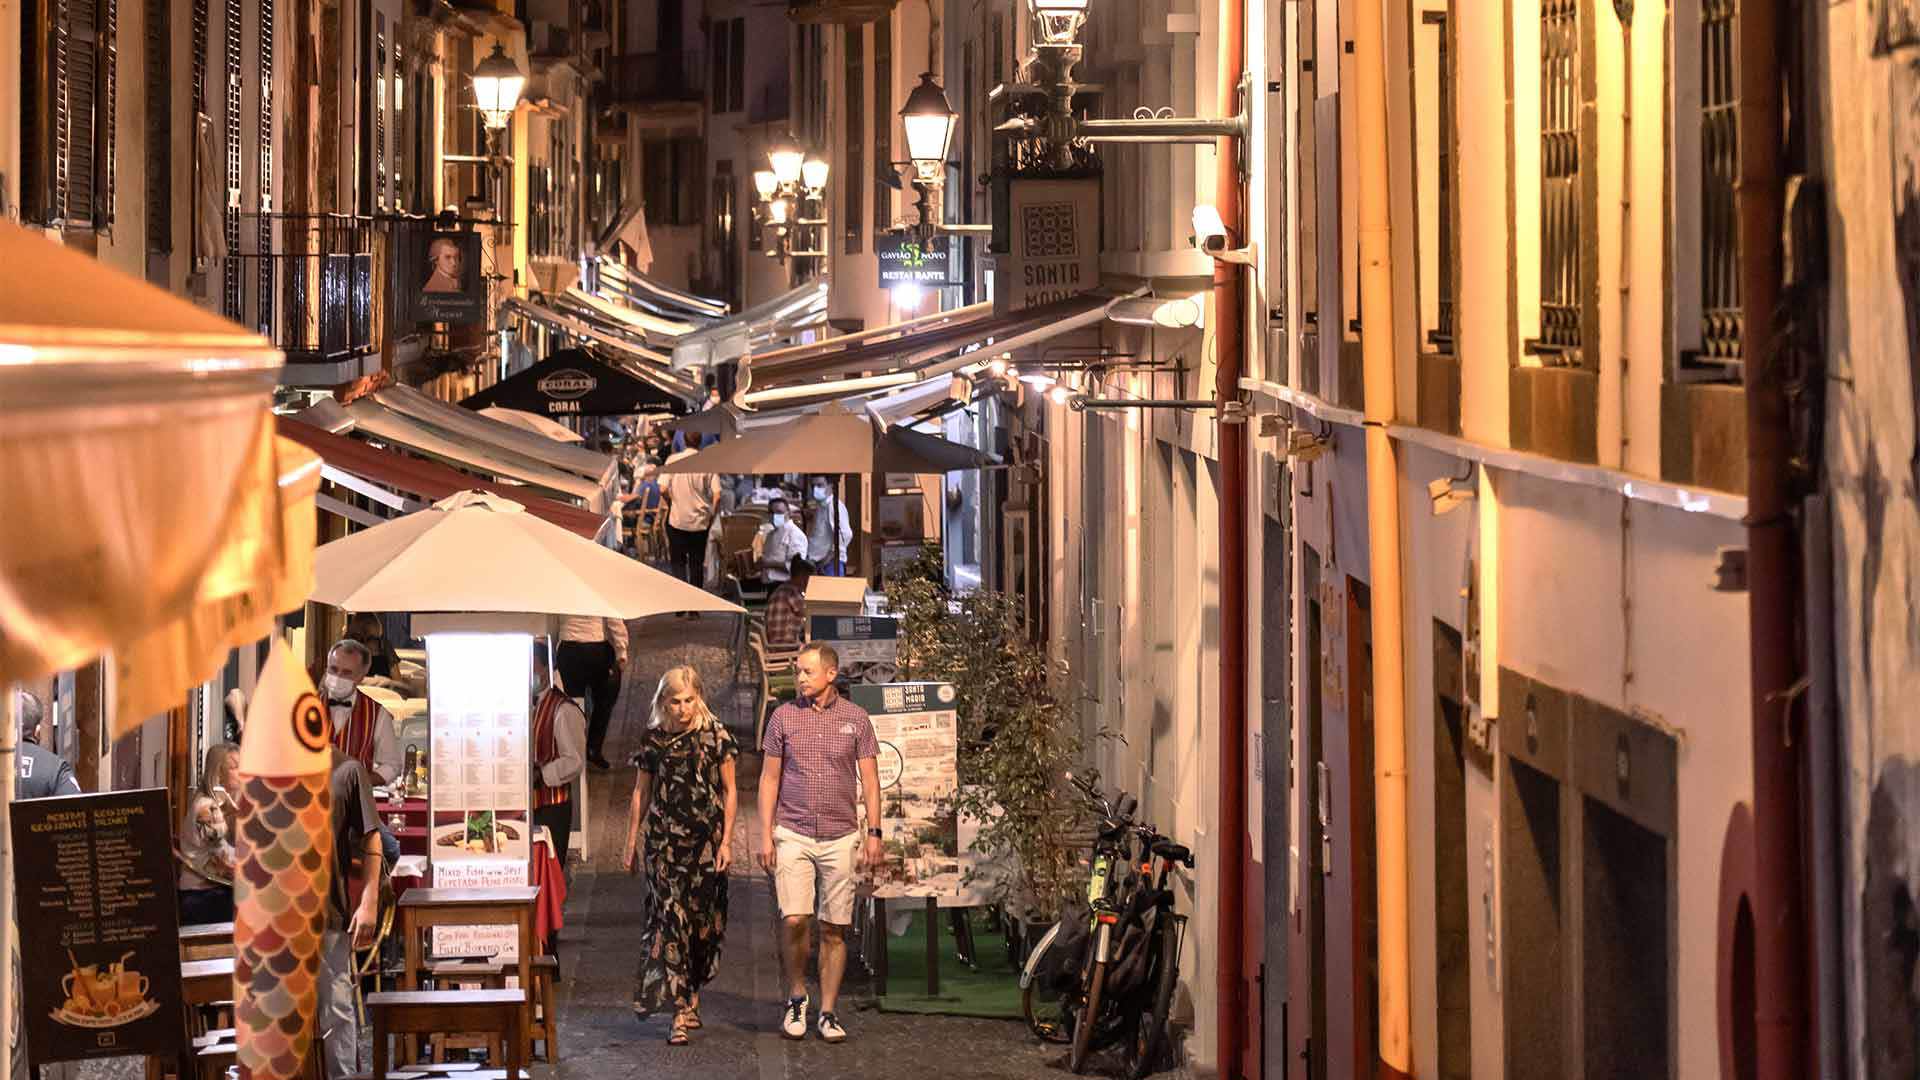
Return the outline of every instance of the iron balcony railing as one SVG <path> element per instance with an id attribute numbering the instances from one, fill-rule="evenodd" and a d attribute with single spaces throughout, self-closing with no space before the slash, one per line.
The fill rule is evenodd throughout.
<path id="1" fill-rule="evenodd" d="M 272 238 L 272 250 L 234 253 L 233 258 L 258 264 L 254 272 L 241 272 L 240 281 L 255 283 L 247 304 L 255 328 L 285 353 L 289 363 L 335 363 L 367 355 L 377 349 L 375 313 L 382 294 L 375 269 L 375 228 L 371 218 L 340 214 L 261 214 L 261 235 Z"/>

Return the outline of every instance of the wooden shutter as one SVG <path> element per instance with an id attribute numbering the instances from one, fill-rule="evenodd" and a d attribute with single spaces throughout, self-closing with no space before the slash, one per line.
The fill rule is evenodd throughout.
<path id="1" fill-rule="evenodd" d="M 114 123 L 113 108 L 116 94 L 117 10 L 116 0 L 44 0 L 28 7 L 23 62 L 24 82 L 36 92 L 40 104 L 26 113 L 27 129 L 23 134 L 24 211 L 28 219 L 47 226 L 80 231 L 109 228 L 112 221 Z"/>

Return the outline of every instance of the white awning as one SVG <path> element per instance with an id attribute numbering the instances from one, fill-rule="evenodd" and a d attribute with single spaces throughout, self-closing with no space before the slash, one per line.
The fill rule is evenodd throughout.
<path id="1" fill-rule="evenodd" d="M 650 341 L 657 337 L 677 339 L 695 331 L 698 327 L 693 323 L 669 319 L 615 304 L 571 286 L 564 293 L 565 299 L 584 308 L 604 319 L 612 320 L 646 336 Z"/>
<path id="2" fill-rule="evenodd" d="M 407 448 L 426 456 L 469 471 L 529 486 L 537 491 L 579 501 L 595 513 L 604 513 L 610 503 L 601 485 L 580 476 L 484 443 L 468 442 L 394 410 L 369 396 L 353 402 L 347 409 L 355 419 L 357 433 Z"/>
<path id="3" fill-rule="evenodd" d="M 501 304 L 502 314 L 537 322 L 577 341 L 602 347 L 610 352 L 620 366 L 662 389 L 691 401 L 703 395 L 702 385 L 675 374 L 666 355 L 597 328 L 583 321 L 528 301 L 513 299 Z"/>
<path id="4" fill-rule="evenodd" d="M 805 330 L 825 325 L 830 288 L 827 281 L 819 280 L 797 288 L 746 310 L 738 315 L 687 335 L 674 343 L 673 366 L 678 371 L 703 372 L 716 364 L 739 360 L 752 350 L 789 341 Z"/>

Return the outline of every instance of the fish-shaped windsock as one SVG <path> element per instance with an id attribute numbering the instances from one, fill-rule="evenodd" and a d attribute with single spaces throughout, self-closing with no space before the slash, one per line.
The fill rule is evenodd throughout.
<path id="1" fill-rule="evenodd" d="M 243 777 L 235 848 L 234 997 L 238 1070 L 242 1080 L 292 1080 L 300 1075 L 313 1041 L 333 853 L 330 813 L 330 716 L 309 678 L 283 641 L 275 640 L 248 712 L 238 764 Z"/>

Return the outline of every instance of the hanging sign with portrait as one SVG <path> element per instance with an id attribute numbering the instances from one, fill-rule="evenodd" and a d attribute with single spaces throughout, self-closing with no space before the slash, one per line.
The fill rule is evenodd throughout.
<path id="1" fill-rule="evenodd" d="M 483 324 L 487 317 L 487 290 L 481 263 L 481 236 L 475 231 L 424 231 L 401 232 L 399 236 L 411 239 L 411 249 L 404 252 L 396 285 L 400 292 L 408 323 L 436 322 L 458 325 Z"/>

